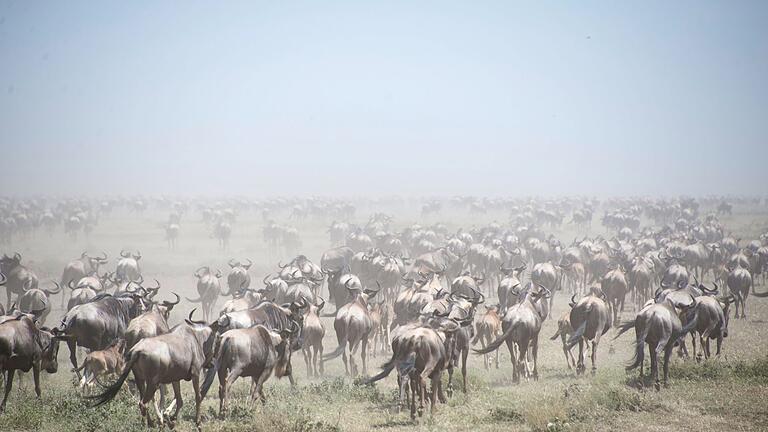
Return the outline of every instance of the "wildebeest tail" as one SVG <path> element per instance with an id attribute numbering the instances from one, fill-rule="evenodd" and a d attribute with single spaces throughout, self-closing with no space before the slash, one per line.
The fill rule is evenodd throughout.
<path id="1" fill-rule="evenodd" d="M 646 326 L 642 333 L 637 335 L 635 342 L 635 353 L 631 362 L 633 362 L 624 369 L 628 370 L 632 370 L 642 365 L 644 356 L 644 348 L 645 340 L 649 332 L 650 326 Z M 624 323 L 622 327 L 626 326 L 629 323 Z"/>
<path id="2" fill-rule="evenodd" d="M 572 348 L 575 344 L 579 342 L 584 335 L 586 329 L 587 323 L 585 319 L 581 324 L 573 333 L 568 340 L 566 345 L 568 349 Z M 557 333 L 550 339 L 555 340 L 560 332 L 559 328 Z"/>
<path id="3" fill-rule="evenodd" d="M 96 407 L 110 402 L 117 394 L 130 373 L 134 364 L 137 359 L 138 355 L 131 356 L 129 353 L 129 358 L 122 373 L 116 382 L 110 386 L 102 393 L 98 395 L 85 397 L 95 402 L 90 407 Z"/>
<path id="4" fill-rule="evenodd" d="M 395 351 L 390 359 L 382 365 L 381 370 L 378 374 L 371 377 L 363 381 L 364 384 L 370 384 L 380 380 L 388 376 L 397 364 L 398 353 Z"/>
<path id="5" fill-rule="evenodd" d="M 346 348 L 347 342 L 346 340 L 343 340 L 339 345 L 336 350 L 330 353 L 323 356 L 322 360 L 325 361 L 333 359 L 339 356 L 343 353 Z"/>
<path id="6" fill-rule="evenodd" d="M 214 349 L 213 361 L 213 365 L 207 370 L 201 388 L 201 394 L 204 399 L 213 382 L 217 374 L 220 367 L 222 353 L 224 350 L 222 346 L 222 339 L 219 335 L 216 340 L 216 345 Z M 227 343 L 225 339 L 225 343 Z"/>
<path id="7" fill-rule="evenodd" d="M 503 334 L 484 348 L 478 349 L 473 349 L 474 354 L 486 354 L 494 351 L 500 347 L 506 340 L 510 336 L 512 332 L 515 328 L 518 322 L 514 322 Z"/>
<path id="8" fill-rule="evenodd" d="M 630 329 L 635 328 L 636 323 L 635 320 L 631 320 L 633 321 L 628 321 L 618 326 L 619 331 L 613 339 L 615 340 L 619 337 L 624 333 Z"/>

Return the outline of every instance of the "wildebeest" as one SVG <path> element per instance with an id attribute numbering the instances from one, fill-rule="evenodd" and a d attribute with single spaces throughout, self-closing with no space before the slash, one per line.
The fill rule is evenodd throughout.
<path id="1" fill-rule="evenodd" d="M 0 260 L 0 270 L 7 278 L 5 285 L 7 294 L 7 298 L 6 309 L 10 309 L 13 294 L 19 297 L 24 293 L 25 286 L 28 289 L 34 289 L 38 287 L 38 278 L 36 274 L 21 264 L 22 257 L 19 253 L 15 253 L 11 258 L 4 254 Z"/>
<path id="2" fill-rule="evenodd" d="M 169 333 L 149 338 L 143 339 L 127 352 L 124 370 L 116 382 L 105 390 L 102 394 L 90 397 L 94 402 L 94 406 L 102 405 L 112 400 L 117 394 L 130 373 L 133 373 L 140 398 L 139 403 L 141 414 L 149 427 L 154 427 L 154 422 L 148 411 L 147 404 L 154 399 L 154 395 L 161 384 L 172 384 L 175 397 L 175 411 L 170 415 L 172 404 L 164 412 L 155 404 L 156 413 L 161 424 L 165 421 L 164 415 L 168 415 L 169 426 L 173 428 L 177 416 L 183 405 L 181 394 L 180 380 L 192 381 L 195 398 L 195 423 L 199 430 L 201 423 L 201 415 L 200 406 L 203 398 L 200 387 L 200 373 L 207 359 L 211 355 L 216 333 L 216 323 L 209 327 L 206 323 L 192 320 L 193 309 L 188 319 L 173 328 Z"/>
<path id="3" fill-rule="evenodd" d="M 203 319 L 208 322 L 213 313 L 213 309 L 220 293 L 220 284 L 219 279 L 223 275 L 219 269 L 214 274 L 208 266 L 198 268 L 193 275 L 198 279 L 197 284 L 197 291 L 200 296 L 196 299 L 191 299 L 187 297 L 187 300 L 194 303 L 202 303 Z"/>
<path id="4" fill-rule="evenodd" d="M 573 331 L 564 349 L 570 350 L 577 342 L 579 346 L 579 355 L 576 367 L 577 375 L 585 372 L 585 354 L 584 345 L 592 342 L 591 351 L 592 373 L 596 372 L 597 350 L 601 337 L 613 326 L 609 304 L 605 300 L 605 294 L 597 290 L 593 290 L 590 294 L 575 302 L 572 297 L 572 306 L 569 316 L 570 325 Z"/>
<path id="5" fill-rule="evenodd" d="M 621 268 L 619 266 L 605 274 L 601 281 L 601 291 L 605 294 L 607 302 L 613 314 L 613 321 L 617 322 L 622 310 L 624 309 L 624 305 L 627 289 L 627 283 L 625 275 Z"/>
<path id="6" fill-rule="evenodd" d="M 419 416 L 423 415 L 425 398 L 427 400 L 427 379 L 431 380 L 431 389 L 428 400 L 433 414 L 437 397 L 443 399 L 441 379 L 443 371 L 452 363 L 455 350 L 455 335 L 460 328 L 471 324 L 471 319 L 460 323 L 448 318 L 432 318 L 427 325 L 414 324 L 403 326 L 403 330 L 392 339 L 392 357 L 383 365 L 380 373 L 366 380 L 365 383 L 372 383 L 382 379 L 390 374 L 397 367 L 400 383 L 401 401 L 406 380 L 410 383 L 411 393 L 411 418 L 415 419 L 417 411 Z M 417 408 L 417 398 L 419 403 Z"/>
<path id="7" fill-rule="evenodd" d="M 70 358 L 73 368 L 77 369 L 76 347 L 80 346 L 90 350 L 103 350 L 115 340 L 122 337 L 129 322 L 144 311 L 144 300 L 140 294 L 130 294 L 119 296 L 113 296 L 109 294 L 100 294 L 84 304 L 78 305 L 69 310 L 63 317 L 59 326 L 52 330 L 57 338 L 66 341 L 70 352 Z"/>
<path id="8" fill-rule="evenodd" d="M 135 255 L 127 251 L 123 250 L 120 253 L 121 258 L 117 262 L 115 273 L 115 277 L 119 282 L 136 281 L 140 281 L 141 273 L 139 262 L 142 257 L 141 253 L 138 250 Z"/>
<path id="9" fill-rule="evenodd" d="M 24 287 L 24 293 L 19 300 L 19 311 L 30 313 L 33 311 L 39 311 L 39 315 L 36 317 L 37 321 L 40 326 L 44 325 L 47 317 L 51 310 L 51 302 L 50 297 L 61 292 L 61 287 L 55 282 L 56 288 L 52 290 L 48 289 L 30 288 Z"/>
<path id="10" fill-rule="evenodd" d="M 118 375 L 122 373 L 124 365 L 123 351 L 125 347 L 125 340 L 120 339 L 113 342 L 110 346 L 103 350 L 99 350 L 88 353 L 77 372 L 84 371 L 79 385 L 82 390 L 89 389 L 93 387 L 99 378 L 111 375 Z"/>
<path id="11" fill-rule="evenodd" d="M 302 348 L 308 376 L 319 376 L 324 373 L 324 369 L 322 357 L 323 355 L 323 338 L 325 334 L 325 329 L 320 318 L 320 313 L 326 303 L 321 297 L 321 302 L 317 304 L 309 304 L 304 315 L 302 333 L 302 337 L 303 341 Z"/>
<path id="12" fill-rule="evenodd" d="M 513 382 L 519 382 L 523 369 L 528 376 L 528 367 L 525 357 L 530 345 L 534 364 L 532 374 L 535 380 L 538 380 L 537 358 L 538 354 L 538 338 L 542 323 L 546 316 L 546 302 L 552 291 L 539 284 L 539 291 L 530 290 L 523 301 L 514 305 L 507 310 L 502 319 L 502 335 L 483 349 L 475 350 L 476 354 L 486 354 L 498 349 L 502 344 L 506 343 L 511 356 L 513 367 Z"/>
<path id="13" fill-rule="evenodd" d="M 472 346 L 480 342 L 483 349 L 501 334 L 501 328 L 502 324 L 499 316 L 500 310 L 500 305 L 491 306 L 486 304 L 486 312 L 480 316 L 475 324 L 476 328 L 475 336 L 472 341 Z M 484 369 L 489 370 L 491 361 L 488 354 L 484 354 Z M 499 350 L 496 350 L 495 363 L 496 370 L 499 368 Z"/>
<path id="14" fill-rule="evenodd" d="M 499 313 L 503 314 L 506 310 L 508 308 L 517 302 L 517 295 L 512 293 L 520 287 L 522 274 L 526 268 L 526 264 L 520 267 L 508 269 L 509 268 L 500 267 L 500 272 L 503 276 L 497 288 L 497 293 L 499 301 Z"/>
<path id="15" fill-rule="evenodd" d="M 695 304 L 694 309 L 688 313 L 696 318 L 695 326 L 693 330 L 698 334 L 700 342 L 701 352 L 697 357 L 696 350 L 696 339 L 695 335 L 692 342 L 693 348 L 693 355 L 698 360 L 701 355 L 706 359 L 711 358 L 710 343 L 711 339 L 717 339 L 716 352 L 716 356 L 720 357 L 723 339 L 728 336 L 729 310 L 729 306 L 736 300 L 733 295 L 723 298 L 719 298 L 705 295 L 694 298 Z"/>
<path id="16" fill-rule="evenodd" d="M 247 265 L 233 259 L 231 259 L 228 263 L 231 269 L 230 273 L 227 277 L 227 284 L 229 289 L 229 293 L 224 295 L 233 295 L 240 290 L 247 289 L 250 285 L 251 278 L 248 272 L 252 264 L 251 260 L 249 259 Z"/>
<path id="17" fill-rule="evenodd" d="M 650 304 L 640 311 L 634 320 L 623 324 L 619 328 L 619 333 L 613 338 L 615 339 L 628 330 L 634 328 L 636 336 L 635 341 L 635 354 L 633 363 L 625 369 L 630 370 L 640 367 L 640 378 L 643 378 L 644 345 L 648 344 L 651 360 L 651 378 L 654 382 L 654 386 L 658 391 L 660 387 L 658 372 L 658 356 L 663 353 L 663 382 L 666 386 L 668 382 L 669 362 L 673 347 L 692 329 L 697 321 L 696 317 L 690 320 L 690 324 L 683 328 L 679 315 L 686 312 L 688 306 L 676 305 L 671 298 L 666 298 L 658 303 Z"/>
<path id="18" fill-rule="evenodd" d="M 263 402 L 267 401 L 263 392 L 263 384 L 273 372 L 278 379 L 288 374 L 292 351 L 291 346 L 291 339 L 297 335 L 299 330 L 294 321 L 293 328 L 277 332 L 261 325 L 246 329 L 236 329 L 225 332 L 216 342 L 212 365 L 208 370 L 202 388 L 202 396 L 206 394 L 217 374 L 219 379 L 219 393 L 220 405 L 219 414 L 222 418 L 226 412 L 226 403 L 230 388 L 239 377 L 251 377 L 253 384 L 251 396 L 254 400 L 257 396 Z"/>
<path id="19" fill-rule="evenodd" d="M 556 332 L 549 340 L 555 340 L 559 337 L 562 343 L 562 347 L 566 361 L 568 369 L 572 369 L 572 364 L 575 368 L 577 365 L 576 361 L 570 349 L 567 344 L 568 336 L 574 332 L 570 322 L 570 310 L 564 312 L 558 320 L 557 325 L 558 328 Z M 574 304 L 572 296 L 572 300 L 570 304 L 572 308 Z"/>
<path id="20" fill-rule="evenodd" d="M 172 293 L 176 298 L 175 302 L 167 301 L 152 304 L 149 310 L 130 320 L 124 333 L 125 345 L 125 351 L 129 350 L 142 339 L 167 333 L 170 328 L 167 321 L 171 311 L 180 301 L 178 294 Z"/>
<path id="21" fill-rule="evenodd" d="M 4 411 L 13 382 L 16 370 L 27 372 L 32 368 L 36 396 L 41 397 L 40 380 L 40 371 L 44 370 L 49 373 L 56 373 L 58 368 L 57 357 L 59 344 L 48 329 L 37 327 L 32 316 L 20 313 L 14 317 L 0 323 L 0 372 L 5 373 L 5 384 L 3 400 L 0 404 L 0 414 Z"/>
<path id="22" fill-rule="evenodd" d="M 60 279 L 60 287 L 68 286 L 72 283 L 77 283 L 83 278 L 92 274 L 97 274 L 100 266 L 108 262 L 106 253 L 102 252 L 103 257 L 92 257 L 87 254 L 87 252 L 83 252 L 80 258 L 71 261 L 65 266 Z M 66 294 L 62 294 L 61 306 L 63 307 L 68 297 Z"/>
<path id="23" fill-rule="evenodd" d="M 347 282 L 346 287 L 352 295 L 352 300 L 337 310 L 334 323 L 338 344 L 338 348 L 333 352 L 323 357 L 323 360 L 329 360 L 342 355 L 346 373 L 357 377 L 358 370 L 353 357 L 359 347 L 360 348 L 363 374 L 367 373 L 367 348 L 373 325 L 368 308 L 368 300 L 375 295 L 378 291 L 368 290 L 352 289 Z M 347 347 L 349 347 L 349 360 L 350 366 L 347 359 Z"/>

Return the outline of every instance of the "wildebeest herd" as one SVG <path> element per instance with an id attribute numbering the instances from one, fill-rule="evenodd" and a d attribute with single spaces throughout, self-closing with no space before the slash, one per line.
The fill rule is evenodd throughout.
<path id="1" fill-rule="evenodd" d="M 351 385 L 369 385 L 395 373 L 399 406 L 408 406 L 413 420 L 454 396 L 454 386 L 467 393 L 474 367 L 505 369 L 512 383 L 540 378 L 538 360 L 541 349 L 562 351 L 562 368 L 585 374 L 588 354 L 593 375 L 598 369 L 601 342 L 634 330 L 634 338 L 622 338 L 635 354 L 626 368 L 644 370 L 646 354 L 650 364 L 649 386 L 669 385 L 669 366 L 676 349 L 681 357 L 704 361 L 719 357 L 729 334 L 729 318 L 746 319 L 754 297 L 768 297 L 762 290 L 768 268 L 768 232 L 764 228 L 753 238 L 739 238 L 724 221 L 738 208 L 764 209 L 761 198 L 715 197 L 663 199 L 625 198 L 494 199 L 470 197 L 415 200 L 250 199 L 110 198 L 97 199 L 0 198 L 0 278 L 8 297 L 0 308 L 0 368 L 5 376 L 0 412 L 5 409 L 18 372 L 32 371 L 36 395 L 41 395 L 41 370 L 57 374 L 59 343 L 65 342 L 78 390 L 72 390 L 94 407 L 108 403 L 122 391 L 134 395 L 146 425 L 164 424 L 173 428 L 184 404 L 180 382 L 192 381 L 196 427 L 202 427 L 201 404 L 212 386 L 218 383 L 219 415 L 226 418 L 234 384 L 241 377 L 251 377 L 250 398 L 266 401 L 265 382 L 273 375 L 300 387 L 292 365 L 293 353 L 301 351 L 309 380 L 325 376 L 326 365 L 340 358 Z M 185 284 L 161 282 L 166 271 L 139 250 L 130 232 L 110 234 L 120 238 L 105 245 L 97 242 L 100 224 L 111 219 L 151 224 L 158 232 L 156 240 L 169 256 L 196 255 L 196 250 L 185 251 L 185 226 L 193 219 L 208 231 L 206 262 L 173 263 L 188 275 Z M 59 270 L 35 260 L 32 245 L 58 242 L 89 248 L 74 256 L 58 257 Z M 322 224 L 323 252 L 305 251 L 300 228 Z M 240 239 L 263 245 L 261 260 L 238 257 L 232 245 Z M 555 345 L 540 343 L 540 332 L 546 319 L 556 322 Z M 411 209 L 419 223 L 407 223 L 385 209 Z M 452 223 L 451 214 L 469 214 L 469 225 Z M 163 222 L 146 222 L 149 213 L 169 215 Z M 498 360 L 505 345 L 512 365 Z M 549 313 L 567 302 L 568 306 L 559 317 Z M 371 364 L 372 357 L 383 354 L 387 360 Z M 489 219 L 488 214 L 507 217 L 503 222 Z M 247 214 L 257 219 L 249 225 L 242 222 Z M 576 237 L 563 238 L 564 227 Z M 330 347 L 325 335 L 336 336 Z"/>

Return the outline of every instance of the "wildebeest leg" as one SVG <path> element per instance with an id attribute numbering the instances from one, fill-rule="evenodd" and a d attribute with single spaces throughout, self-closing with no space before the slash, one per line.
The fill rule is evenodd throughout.
<path id="1" fill-rule="evenodd" d="M 515 352 L 514 342 L 508 339 L 504 342 L 506 342 L 511 357 L 511 361 L 513 368 L 513 383 L 519 382 L 519 374 L 517 361 L 516 357 Z"/>
<path id="2" fill-rule="evenodd" d="M 192 373 L 192 382 L 195 395 L 195 423 L 198 430 L 200 430 L 201 422 L 201 412 L 200 407 L 203 399 L 200 390 L 199 373 Z"/>
<path id="3" fill-rule="evenodd" d="M 321 343 L 320 345 L 315 347 L 315 359 L 316 363 L 319 363 L 319 367 L 318 367 L 320 375 L 324 375 L 324 370 L 323 351 L 323 347 Z"/>
<path id="4" fill-rule="evenodd" d="M 591 352 L 592 374 L 593 376 L 596 372 L 597 368 L 596 363 L 597 355 L 597 351 L 600 340 L 600 336 L 599 332 L 597 332 L 593 341 L 591 345 Z"/>
<path id="5" fill-rule="evenodd" d="M 526 382 L 530 376 L 530 372 L 528 362 L 527 360 L 528 352 L 529 341 L 525 340 L 518 343 L 519 350 L 518 353 L 518 361 L 525 375 Z"/>
<path id="6" fill-rule="evenodd" d="M 312 361 L 310 349 L 312 349 L 306 341 L 305 344 L 302 348 L 302 353 L 305 363 L 307 372 L 307 376 L 311 378 L 313 375 Z"/>
<path id="7" fill-rule="evenodd" d="M 368 339 L 368 335 L 366 335 L 362 338 L 361 355 L 363 372 L 363 376 L 367 374 L 367 359 Z"/>
<path id="8" fill-rule="evenodd" d="M 38 399 L 41 397 L 40 380 L 40 364 L 39 362 L 35 362 L 34 364 L 33 362 L 33 374 L 34 388 L 36 395 Z"/>
<path id="9" fill-rule="evenodd" d="M 538 348 L 538 339 L 536 336 L 531 342 L 532 353 L 533 361 L 533 377 L 535 381 L 538 381 L 538 370 L 537 366 Z"/>
<path id="10" fill-rule="evenodd" d="M 266 380 L 270 377 L 272 372 L 265 370 L 259 375 L 257 380 L 255 376 L 253 379 L 255 382 L 256 389 L 256 393 L 259 397 L 259 398 L 262 403 L 266 403 L 266 398 L 263 391 L 263 386 Z"/>
<path id="11" fill-rule="evenodd" d="M 224 382 L 223 389 L 223 396 L 220 400 L 220 417 L 224 417 L 226 413 L 227 409 L 227 404 L 230 390 L 235 382 L 242 372 L 242 369 L 232 369 L 228 373 Z"/>
<path id="12" fill-rule="evenodd" d="M 174 393 L 175 408 L 173 402 L 166 410 L 165 414 L 168 418 L 169 427 L 174 428 L 176 420 L 181 409 L 183 405 L 183 401 L 180 386 L 180 381 L 175 381 L 172 385 Z M 173 414 L 169 416 L 172 406 L 174 410 Z"/>
<path id="13" fill-rule="evenodd" d="M 461 368 L 462 374 L 463 390 L 464 394 L 468 392 L 467 385 L 467 361 L 469 352 L 469 348 L 467 345 L 462 351 L 462 357 L 461 359 L 462 363 Z"/>
<path id="14" fill-rule="evenodd" d="M 649 345 L 649 351 L 651 358 L 651 379 L 653 382 L 656 389 L 659 390 L 660 386 L 659 387 L 658 372 L 658 355 L 657 351 L 655 347 Z"/>
<path id="15" fill-rule="evenodd" d="M 154 422 L 151 416 L 147 407 L 147 403 L 154 399 L 154 394 L 158 388 L 156 383 L 147 382 L 145 390 L 141 395 L 139 404 L 142 415 L 145 419 L 148 427 L 154 427 Z"/>
<path id="16" fill-rule="evenodd" d="M 489 355 L 491 354 L 485 354 L 483 355 L 484 365 L 484 369 L 487 370 L 489 369 L 489 365 L 490 361 L 489 360 Z M 485 336 L 480 337 L 481 348 L 484 350 L 486 347 L 486 340 Z"/>
<path id="17" fill-rule="evenodd" d="M 416 417 L 416 402 L 418 398 L 417 391 L 419 386 L 418 381 L 418 373 L 412 372 L 409 377 L 409 381 L 411 389 L 411 410 L 410 414 L 413 421 Z"/>
<path id="18" fill-rule="evenodd" d="M 579 342 L 579 346 L 578 363 L 576 369 L 577 375 L 579 375 L 584 372 L 585 368 L 585 364 L 584 366 L 585 361 L 584 344 L 584 339 L 580 338 L 578 344 Z"/>
<path id="19" fill-rule="evenodd" d="M 8 397 L 9 394 L 12 388 L 13 378 L 14 380 L 15 369 L 8 369 L 5 382 L 5 389 L 3 399 L 0 405 L 0 413 L 4 412 Z M 10 298 L 10 291 L 9 296 Z"/>
<path id="20" fill-rule="evenodd" d="M 430 408 L 430 415 L 434 415 L 436 403 L 436 396 L 439 391 L 441 386 L 440 379 L 440 374 L 435 373 L 431 380 Z"/>
<path id="21" fill-rule="evenodd" d="M 716 349 L 716 356 L 719 357 L 721 353 L 721 348 L 723 340 L 722 331 L 721 329 L 721 334 L 717 336 Z M 709 339 L 707 342 L 707 350 L 709 353 Z"/>
<path id="22" fill-rule="evenodd" d="M 565 332 L 561 330 L 560 335 L 561 339 L 563 347 L 562 347 L 568 368 L 570 371 L 571 369 L 571 362 L 573 358 L 573 357 L 570 351 L 567 347 L 567 336 Z M 574 366 L 576 366 L 576 362 L 574 361 L 573 360 Z M 569 357 L 569 353 L 570 355 L 570 360 Z"/>
<path id="23" fill-rule="evenodd" d="M 67 344 L 70 354 L 70 360 L 72 365 L 75 370 L 76 375 L 78 380 L 82 379 L 79 370 L 78 372 L 77 359 L 77 345 L 75 337 L 68 337 L 67 340 Z"/>
<path id="24" fill-rule="evenodd" d="M 663 383 L 665 387 L 668 385 L 669 365 L 669 363 L 672 351 L 673 346 L 669 346 L 664 349 L 664 353 L 663 376 Z"/>

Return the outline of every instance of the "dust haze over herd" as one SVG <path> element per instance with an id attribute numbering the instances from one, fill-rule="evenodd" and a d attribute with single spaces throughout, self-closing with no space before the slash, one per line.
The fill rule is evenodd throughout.
<path id="1" fill-rule="evenodd" d="M 40 431 L 81 430 L 141 431 L 150 428 L 222 431 L 391 431 L 764 430 L 768 394 L 768 121 L 768 2 L 638 2 L 569 4 L 506 2 L 188 2 L 0 2 L 0 430 Z"/>

